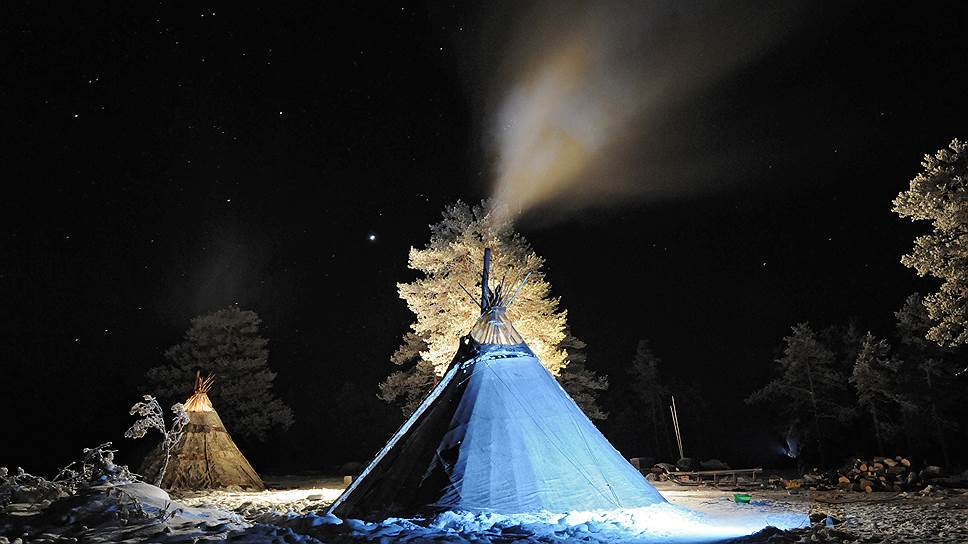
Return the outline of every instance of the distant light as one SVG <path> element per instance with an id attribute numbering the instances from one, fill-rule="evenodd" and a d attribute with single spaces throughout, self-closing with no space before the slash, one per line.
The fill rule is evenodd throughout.
<path id="1" fill-rule="evenodd" d="M 377 237 L 376 234 L 372 233 L 367 237 L 370 242 L 375 241 Z"/>

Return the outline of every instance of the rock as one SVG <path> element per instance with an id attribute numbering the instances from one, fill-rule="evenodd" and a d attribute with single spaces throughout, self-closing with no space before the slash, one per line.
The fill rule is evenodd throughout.
<path id="1" fill-rule="evenodd" d="M 655 463 L 655 459 L 650 457 L 635 457 L 628 460 L 636 469 L 643 470 L 647 470 L 652 467 Z"/>
<path id="2" fill-rule="evenodd" d="M 661 469 L 662 472 L 675 472 L 678 470 L 676 466 L 672 464 L 668 463 L 656 463 L 653 468 Z"/>
<path id="3" fill-rule="evenodd" d="M 902 465 L 896 465 L 888 468 L 886 473 L 896 479 L 898 479 L 905 475 L 907 468 Z"/>
<path id="4" fill-rule="evenodd" d="M 695 460 L 691 458 L 683 458 L 677 461 L 676 466 L 680 471 L 692 471 L 696 470 L 697 464 Z"/>
<path id="5" fill-rule="evenodd" d="M 934 479 L 934 482 L 949 488 L 968 488 L 968 469 L 966 471 L 958 475 L 946 477 L 942 477 Z"/>
<path id="6" fill-rule="evenodd" d="M 729 465 L 722 461 L 718 459 L 711 459 L 700 462 L 700 466 L 702 470 L 728 470 L 730 469 Z"/>
<path id="7" fill-rule="evenodd" d="M 927 479 L 941 476 L 942 472 L 941 467 L 936 466 L 932 465 L 924 466 L 919 475 L 921 479 Z"/>
<path id="8" fill-rule="evenodd" d="M 844 476 L 840 476 L 838 479 L 838 485 L 844 487 L 849 487 L 851 483 L 850 479 Z"/>

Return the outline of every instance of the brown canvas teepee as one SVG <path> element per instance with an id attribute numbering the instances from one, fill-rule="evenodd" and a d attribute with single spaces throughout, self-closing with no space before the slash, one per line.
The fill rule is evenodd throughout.
<path id="1" fill-rule="evenodd" d="M 235 486 L 248 490 L 265 490 L 264 483 L 229 435 L 208 396 L 214 376 L 203 379 L 197 372 L 194 392 L 184 405 L 189 421 L 183 437 L 172 449 L 170 459 L 160 487 L 167 489 L 208 489 Z M 159 472 L 164 461 L 162 451 L 156 450 L 145 461 L 141 471 L 147 478 L 154 479 Z"/>

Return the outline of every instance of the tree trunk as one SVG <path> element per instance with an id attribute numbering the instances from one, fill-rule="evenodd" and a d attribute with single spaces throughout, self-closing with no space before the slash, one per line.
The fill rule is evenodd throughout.
<path id="1" fill-rule="evenodd" d="M 937 409 L 935 403 L 931 402 L 932 418 L 934 422 L 935 432 L 936 432 L 943 458 L 945 468 L 951 468 L 948 450 L 940 420 L 937 414 Z"/>
<path id="2" fill-rule="evenodd" d="M 812 376 L 811 368 L 808 361 L 805 366 L 808 380 L 810 397 L 813 411 L 813 416 L 815 427 L 816 439 L 820 458 L 822 466 L 826 466 L 826 461 L 819 419 L 819 413 Z"/>
<path id="3" fill-rule="evenodd" d="M 874 430 L 878 455 L 885 456 L 885 451 L 882 439 L 881 431 L 876 409 L 872 404 L 870 410 L 874 426 Z"/>
<path id="4" fill-rule="evenodd" d="M 933 399 L 933 386 L 930 371 L 926 369 L 925 371 L 927 383 L 931 400 L 931 410 L 932 418 L 942 454 L 946 470 L 951 467 L 947 446 L 940 420 L 937 411 L 937 406 Z"/>

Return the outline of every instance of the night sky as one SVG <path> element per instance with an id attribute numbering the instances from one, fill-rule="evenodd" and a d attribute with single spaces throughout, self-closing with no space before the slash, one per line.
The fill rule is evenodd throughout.
<path id="1" fill-rule="evenodd" d="M 294 408 L 293 429 L 246 449 L 259 469 L 321 469 L 372 453 L 399 422 L 399 413 L 376 402 L 351 403 L 346 399 L 375 396 L 377 384 L 393 369 L 388 359 L 413 318 L 396 293 L 396 283 L 415 277 L 406 267 L 408 248 L 424 244 L 445 203 L 488 197 L 493 169 L 481 128 L 503 43 L 494 28 L 516 13 L 496 5 L 487 10 L 444 4 L 336 6 L 313 3 L 260 8 L 132 3 L 55 9 L 45 4 L 3 5 L 0 32 L 7 44 L 2 85 L 4 132 L 2 244 L 0 248 L 0 463 L 43 473 L 101 441 L 114 440 L 123 452 L 140 448 L 119 437 L 130 421 L 126 409 L 141 396 L 144 370 L 161 362 L 163 350 L 179 340 L 193 315 L 235 303 L 262 316 L 278 395 Z M 814 4 L 766 54 L 677 105 L 663 121 L 691 135 L 677 147 L 684 163 L 713 149 L 730 157 L 709 187 L 728 187 L 671 198 L 640 198 L 565 214 L 537 210 L 518 225 L 548 265 L 548 278 L 567 311 L 574 334 L 588 343 L 588 367 L 620 380 L 640 338 L 650 338 L 668 376 L 693 383 L 707 395 L 702 431 L 682 430 L 696 455 L 754 459 L 768 428 L 766 417 L 742 405 L 743 398 L 766 381 L 773 356 L 791 325 L 806 320 L 820 327 L 855 319 L 862 328 L 889 336 L 895 311 L 910 292 L 935 288 L 898 263 L 919 229 L 891 213 L 891 200 L 918 171 L 921 156 L 967 134 L 968 8 L 956 1 L 889 9 L 878 2 Z M 366 428 L 369 438 L 348 445 L 341 428 Z M 718 436 L 753 437 L 741 447 Z"/>

